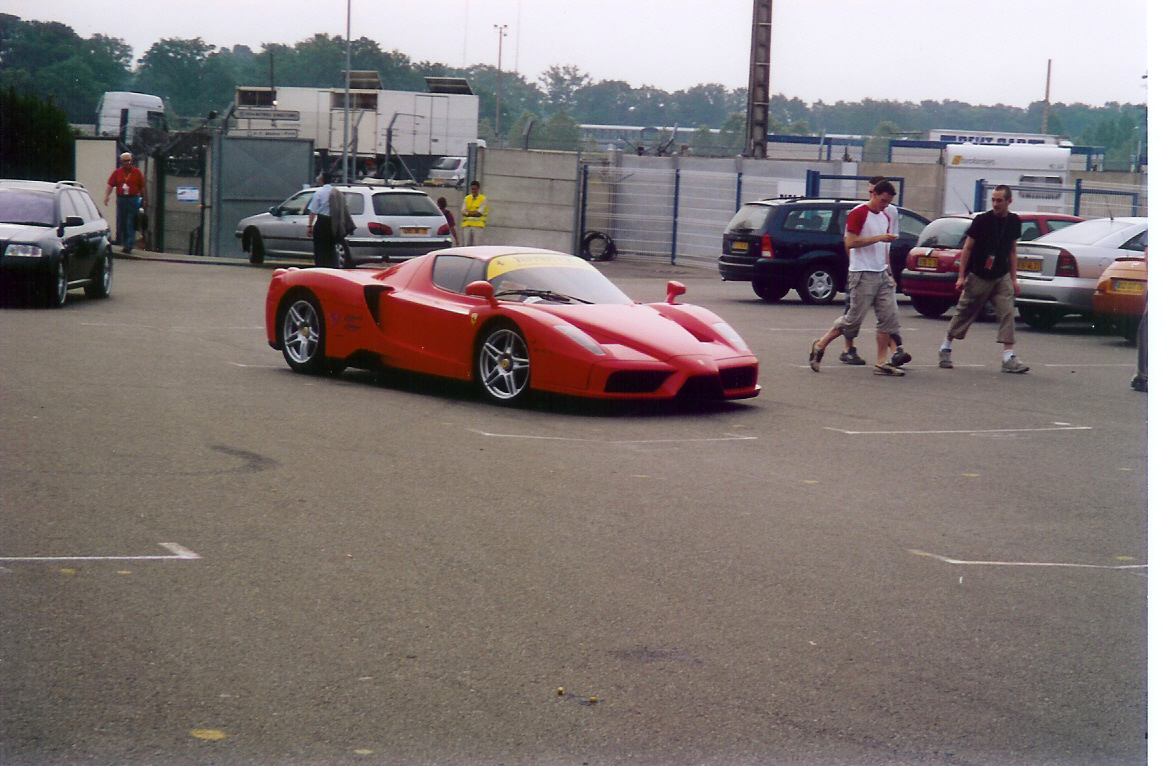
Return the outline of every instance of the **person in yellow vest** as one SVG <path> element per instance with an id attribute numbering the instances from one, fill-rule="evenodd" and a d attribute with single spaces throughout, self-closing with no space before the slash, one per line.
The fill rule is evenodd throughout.
<path id="1" fill-rule="evenodd" d="M 486 226 L 488 211 L 488 205 L 486 197 L 480 193 L 480 184 L 476 181 L 472 181 L 469 187 L 470 193 L 465 197 L 463 207 L 461 212 L 462 218 L 461 226 L 464 234 L 463 241 L 466 245 L 473 246 L 477 244 L 482 244 L 481 238 Z"/>

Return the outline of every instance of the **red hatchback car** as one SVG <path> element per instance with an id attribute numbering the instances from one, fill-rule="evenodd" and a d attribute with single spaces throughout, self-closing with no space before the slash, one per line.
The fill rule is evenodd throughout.
<path id="1" fill-rule="evenodd" d="M 965 236 L 973 215 L 939 217 L 924 228 L 918 239 L 917 245 L 910 251 L 901 275 L 901 291 L 909 297 L 914 308 L 925 317 L 940 317 L 957 304 L 960 295 L 955 288 L 959 265 L 958 261 Z M 1065 214 L 1034 212 L 1017 212 L 1022 222 L 1022 241 L 1028 241 L 1047 233 L 1083 220 L 1079 217 Z"/>

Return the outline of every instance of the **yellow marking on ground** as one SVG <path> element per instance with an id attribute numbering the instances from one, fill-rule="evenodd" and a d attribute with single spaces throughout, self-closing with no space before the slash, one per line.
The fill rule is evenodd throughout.
<path id="1" fill-rule="evenodd" d="M 77 570 L 73 568 L 60 568 L 59 573 L 66 575 L 75 575 L 77 572 Z"/>
<path id="2" fill-rule="evenodd" d="M 212 741 L 217 741 L 226 739 L 228 735 L 224 731 L 215 729 L 193 729 L 190 733 L 192 737 L 203 740 Z"/>
<path id="3" fill-rule="evenodd" d="M 962 476 L 970 478 L 976 478 L 980 477 L 980 474 L 976 473 L 975 473 L 966 472 L 961 474 Z"/>

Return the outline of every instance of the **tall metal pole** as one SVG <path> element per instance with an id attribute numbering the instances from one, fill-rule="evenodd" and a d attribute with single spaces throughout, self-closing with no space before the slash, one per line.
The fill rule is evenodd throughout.
<path id="1" fill-rule="evenodd" d="M 501 70 L 502 40 L 506 35 L 507 25 L 493 25 L 498 32 L 498 50 L 497 73 L 496 104 L 496 121 L 495 126 L 496 136 L 498 137 L 500 133 L 501 93 Z"/>
<path id="2" fill-rule="evenodd" d="M 349 175 L 350 105 L 351 59 L 351 0 L 347 0 L 346 39 L 345 91 L 343 130 L 342 171 L 342 182 L 348 184 L 350 179 Z"/>
<path id="3" fill-rule="evenodd" d="M 770 91 L 769 81 L 771 53 L 772 13 L 772 0 L 755 0 L 754 4 L 750 54 L 751 58 L 747 95 L 748 95 L 746 136 L 743 157 L 766 158 Z"/>
<path id="4" fill-rule="evenodd" d="M 1052 60 L 1048 58 L 1045 96 L 1043 106 L 1041 130 L 1041 134 L 1047 134 L 1048 130 L 1049 113 L 1050 105 L 1050 92 L 1051 78 Z"/>

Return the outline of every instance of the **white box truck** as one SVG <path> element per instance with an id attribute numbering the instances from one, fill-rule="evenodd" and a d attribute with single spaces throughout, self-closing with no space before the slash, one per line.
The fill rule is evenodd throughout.
<path id="1" fill-rule="evenodd" d="M 1072 213 L 1073 195 L 1063 192 L 1069 181 L 1071 148 L 1051 145 L 1030 145 L 1026 144 L 992 145 L 964 143 L 947 145 L 944 151 L 946 172 L 943 213 L 957 214 L 989 209 L 987 199 L 994 186 L 1005 183 L 1013 188 L 1013 211 Z M 983 180 L 983 199 L 979 206 L 975 198 L 978 180 Z"/>

